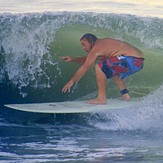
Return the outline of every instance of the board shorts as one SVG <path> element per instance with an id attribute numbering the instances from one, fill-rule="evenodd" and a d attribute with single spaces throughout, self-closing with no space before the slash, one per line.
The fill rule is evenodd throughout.
<path id="1" fill-rule="evenodd" d="M 122 79 L 126 78 L 135 73 L 139 71 L 143 68 L 144 60 L 144 58 L 139 58 L 131 56 L 125 56 L 121 55 L 121 56 L 112 57 L 112 58 L 99 61 L 98 64 L 101 69 L 104 73 L 106 75 L 107 79 L 109 79 L 115 76 L 119 76 Z"/>

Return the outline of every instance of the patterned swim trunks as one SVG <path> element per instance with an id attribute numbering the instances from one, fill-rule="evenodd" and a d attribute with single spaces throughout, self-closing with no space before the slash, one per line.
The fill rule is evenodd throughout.
<path id="1" fill-rule="evenodd" d="M 123 56 L 112 57 L 112 58 L 99 61 L 98 64 L 101 69 L 104 73 L 106 75 L 107 79 L 109 79 L 115 76 L 119 76 L 122 80 L 123 79 L 131 75 L 136 72 L 140 71 L 143 68 L 144 58 L 138 58 L 131 56 L 125 56 L 121 55 Z"/>

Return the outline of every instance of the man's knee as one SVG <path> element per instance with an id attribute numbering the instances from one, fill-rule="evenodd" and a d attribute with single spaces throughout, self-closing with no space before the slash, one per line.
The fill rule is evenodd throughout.
<path id="1" fill-rule="evenodd" d="M 114 76 L 112 77 L 114 81 L 122 81 L 122 79 L 118 76 Z"/>

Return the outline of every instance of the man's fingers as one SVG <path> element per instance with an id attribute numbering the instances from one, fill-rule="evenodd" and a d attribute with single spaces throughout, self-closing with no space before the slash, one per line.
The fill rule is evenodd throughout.
<path id="1" fill-rule="evenodd" d="M 71 89 L 71 85 L 68 89 L 69 94 L 71 90 L 70 87 Z"/>
<path id="2" fill-rule="evenodd" d="M 70 94 L 71 88 L 73 84 L 72 82 L 69 82 L 63 87 L 62 92 L 65 93 L 68 91 Z"/>
<path id="3" fill-rule="evenodd" d="M 66 56 L 62 57 L 60 57 L 61 60 L 68 61 L 70 59 Z"/>
<path id="4" fill-rule="evenodd" d="M 60 59 L 66 62 L 71 62 L 72 61 L 72 57 L 68 56 L 62 56 L 64 57 L 60 57 Z"/>
<path id="5" fill-rule="evenodd" d="M 67 90 L 68 89 L 64 87 L 62 90 L 62 91 L 64 94 Z"/>
<path id="6" fill-rule="evenodd" d="M 65 93 L 68 91 L 70 93 L 71 89 L 70 91 L 70 87 L 68 88 L 64 88 L 63 87 L 62 92 Z"/>
<path id="7" fill-rule="evenodd" d="M 67 58 L 65 57 L 58 57 L 62 60 L 65 60 Z"/>

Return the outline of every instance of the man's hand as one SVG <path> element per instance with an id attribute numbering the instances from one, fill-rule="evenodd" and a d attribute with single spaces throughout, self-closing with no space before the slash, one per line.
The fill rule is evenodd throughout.
<path id="1" fill-rule="evenodd" d="M 73 58 L 69 56 L 62 56 L 64 57 L 60 57 L 60 59 L 66 62 L 72 62 L 73 60 Z"/>
<path id="2" fill-rule="evenodd" d="M 63 88 L 62 91 L 64 93 L 68 92 L 66 91 L 70 92 L 70 88 L 73 86 L 74 82 L 70 80 Z"/>

